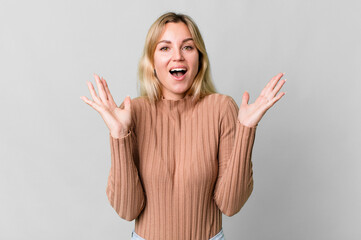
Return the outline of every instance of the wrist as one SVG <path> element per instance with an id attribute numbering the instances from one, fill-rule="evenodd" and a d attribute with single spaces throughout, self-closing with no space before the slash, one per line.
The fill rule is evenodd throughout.
<path id="1" fill-rule="evenodd" d="M 114 132 L 110 132 L 111 136 L 114 138 L 123 138 L 129 134 L 130 133 L 130 129 L 125 129 L 118 131 Z"/>
<path id="2" fill-rule="evenodd" d="M 251 128 L 254 128 L 258 126 L 258 123 L 254 124 L 256 123 L 250 123 L 242 121 L 242 123 L 238 118 L 238 122 L 244 126 Z"/>

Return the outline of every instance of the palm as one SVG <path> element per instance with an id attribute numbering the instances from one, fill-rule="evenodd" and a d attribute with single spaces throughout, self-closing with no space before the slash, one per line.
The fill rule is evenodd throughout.
<path id="1" fill-rule="evenodd" d="M 123 126 L 130 126 L 131 122 L 131 111 L 126 109 L 122 109 L 119 107 L 115 107 L 111 112 L 116 120 Z"/>
<path id="2" fill-rule="evenodd" d="M 88 87 L 94 101 L 90 100 L 84 96 L 81 97 L 83 101 L 92 107 L 98 112 L 100 113 L 102 117 L 110 131 L 113 137 L 119 137 L 128 131 L 131 124 L 131 106 L 129 97 L 125 98 L 124 105 L 123 104 L 119 107 L 116 105 L 105 80 L 94 74 L 96 82 L 98 88 L 99 96 L 97 95 L 93 86 L 91 82 L 88 82 Z"/>
<path id="3" fill-rule="evenodd" d="M 259 96 L 253 104 L 248 104 L 249 96 L 248 92 L 245 92 L 242 98 L 242 102 L 240 106 L 238 117 L 239 121 L 246 126 L 253 127 L 257 125 L 268 109 L 272 107 L 281 97 L 285 95 L 284 91 L 276 95 L 287 80 L 283 80 L 279 81 L 283 74 L 281 73 L 272 78 L 264 88 Z"/>

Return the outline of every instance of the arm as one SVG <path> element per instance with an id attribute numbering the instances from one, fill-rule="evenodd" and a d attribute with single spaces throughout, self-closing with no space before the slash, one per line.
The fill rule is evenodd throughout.
<path id="1" fill-rule="evenodd" d="M 109 133 L 111 152 L 111 167 L 108 179 L 108 184 L 106 190 L 107 196 L 110 203 L 120 217 L 126 220 L 131 221 L 138 217 L 145 205 L 145 196 L 136 165 L 135 164 L 138 160 L 136 137 L 132 127 L 126 136 L 118 138 L 115 138 Z"/>
<path id="2" fill-rule="evenodd" d="M 255 137 L 256 127 L 248 127 L 240 123 L 237 116 L 238 114 L 238 107 L 234 100 L 230 98 L 224 111 L 221 118 L 220 129 L 220 138 L 218 155 L 219 167 L 218 179 L 215 186 L 214 195 L 214 199 L 221 212 L 228 216 L 232 216 L 238 212 L 249 198 L 253 189 L 253 175 L 251 158 L 252 154 L 253 145 Z"/>
<path id="3" fill-rule="evenodd" d="M 280 99 L 285 95 L 285 92 L 279 92 L 282 87 L 285 83 L 287 79 L 280 80 L 284 74 L 280 73 L 271 79 L 262 91 L 260 95 L 253 104 L 248 104 L 249 98 L 248 91 L 243 94 L 241 106 L 238 113 L 238 106 L 231 97 L 228 103 L 225 112 L 221 118 L 219 150 L 218 156 L 219 166 L 219 173 L 214 192 L 214 200 L 221 211 L 227 216 L 231 216 L 237 213 L 245 203 L 249 197 L 253 189 L 253 175 L 251 158 L 256 128 L 259 122 L 267 111 Z"/>
<path id="4" fill-rule="evenodd" d="M 132 111 L 130 96 L 127 96 L 119 108 L 117 106 L 111 94 L 106 81 L 95 74 L 94 75 L 100 96 L 98 96 L 91 82 L 86 83 L 93 98 L 93 102 L 84 96 L 81 97 L 82 100 L 96 110 L 102 117 L 110 131 L 111 161 L 111 168 L 109 174 L 106 192 L 109 201 L 120 217 L 130 221 L 136 218 L 144 207 L 145 203 L 145 197 L 138 173 L 135 163 L 138 163 L 138 157 L 136 143 L 136 137 L 133 130 L 134 128 L 134 111 Z"/>

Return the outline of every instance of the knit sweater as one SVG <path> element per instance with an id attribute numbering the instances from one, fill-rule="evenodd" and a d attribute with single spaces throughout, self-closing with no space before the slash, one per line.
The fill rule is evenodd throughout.
<path id="1" fill-rule="evenodd" d="M 222 213 L 231 216 L 238 213 L 249 197 L 253 189 L 253 175 L 251 157 L 255 135 L 256 127 L 248 127 L 240 123 L 238 119 L 238 106 L 231 96 L 215 93 L 209 95 L 194 103 L 190 95 L 178 100 L 161 99 L 152 105 L 146 97 L 139 97 L 131 100 L 132 121 L 130 130 L 126 136 L 119 138 L 114 138 L 109 133 L 111 152 L 111 165 L 106 193 L 111 205 L 120 217 L 129 221 L 135 220 L 135 231 L 138 235 L 147 240 L 208 240 L 218 233 L 222 227 Z M 121 108 L 125 107 L 122 102 Z"/>

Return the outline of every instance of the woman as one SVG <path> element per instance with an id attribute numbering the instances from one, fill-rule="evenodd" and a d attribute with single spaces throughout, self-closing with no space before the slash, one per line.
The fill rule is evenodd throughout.
<path id="1" fill-rule="evenodd" d="M 111 150 L 111 165 L 106 192 L 112 206 L 121 218 L 131 221 L 135 219 L 135 228 L 132 234 L 132 239 L 160 240 L 191 240 L 224 239 L 222 228 L 222 213 L 230 217 L 238 212 L 248 199 L 253 189 L 252 165 L 251 157 L 257 124 L 268 109 L 276 103 L 285 93 L 278 93 L 285 82 L 281 73 L 272 78 L 253 104 L 248 104 L 249 94 L 245 92 L 239 109 L 232 97 L 216 93 L 210 77 L 209 63 L 204 43 L 197 27 L 189 16 L 172 13 L 166 13 L 157 19 L 148 32 L 143 53 L 139 66 L 141 96 L 131 100 L 128 95 L 119 108 L 115 103 L 105 80 L 94 74 L 99 93 L 98 97 L 90 81 L 88 85 L 93 101 L 83 96 L 82 99 L 100 113 L 109 129 Z"/>

